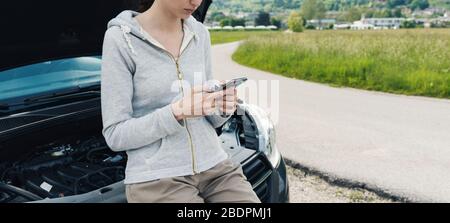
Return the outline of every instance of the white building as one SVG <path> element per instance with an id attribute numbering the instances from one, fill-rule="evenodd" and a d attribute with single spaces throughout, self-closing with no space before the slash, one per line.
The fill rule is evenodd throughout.
<path id="1" fill-rule="evenodd" d="M 355 30 L 362 30 L 373 29 L 375 28 L 374 25 L 370 24 L 364 23 L 361 21 L 355 21 L 350 27 L 350 29 Z"/>
<path id="2" fill-rule="evenodd" d="M 315 20 L 307 20 L 307 25 L 311 25 L 317 28 L 328 27 L 331 25 L 337 24 L 336 23 L 336 19 L 323 19 L 319 20 L 313 19 Z"/>
<path id="3" fill-rule="evenodd" d="M 352 25 L 353 24 L 347 23 L 343 23 L 345 24 L 335 24 L 333 28 L 336 30 L 343 29 L 350 29 Z"/>
<path id="4" fill-rule="evenodd" d="M 359 21 L 364 24 L 369 24 L 375 26 L 373 27 L 386 28 L 393 28 L 397 29 L 401 27 L 402 22 L 406 20 L 405 18 L 363 18 Z"/>

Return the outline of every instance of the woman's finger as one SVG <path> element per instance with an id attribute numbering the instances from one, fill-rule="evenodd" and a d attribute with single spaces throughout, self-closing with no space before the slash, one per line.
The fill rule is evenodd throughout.
<path id="1" fill-rule="evenodd" d="M 237 100 L 237 97 L 233 95 L 226 95 L 228 96 L 224 96 L 222 100 L 226 102 L 232 102 Z"/>
<path id="2" fill-rule="evenodd" d="M 222 112 L 227 113 L 227 114 L 234 113 L 235 109 L 236 111 L 236 106 L 230 106 L 232 107 L 227 107 L 223 109 L 222 108 Z"/>
<path id="3" fill-rule="evenodd" d="M 230 88 L 228 88 L 222 92 L 224 92 L 224 95 L 235 95 L 237 92 L 236 88 L 234 87 Z"/>

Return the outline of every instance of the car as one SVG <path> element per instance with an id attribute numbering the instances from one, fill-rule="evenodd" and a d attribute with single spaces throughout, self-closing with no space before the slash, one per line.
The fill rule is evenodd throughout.
<path id="1" fill-rule="evenodd" d="M 0 65 L 0 203 L 13 203 L 20 202 L 69 203 L 126 202 L 124 179 L 124 173 L 127 156 L 125 152 L 113 152 L 107 145 L 101 133 L 102 127 L 100 88 L 102 42 L 107 22 L 123 10 L 129 8 L 122 0 L 60 1 L 43 0 L 45 1 L 29 1 L 27 5 L 19 1 L 7 2 L 2 5 L 3 30 L 9 30 L 1 36 L 0 47 L 1 58 Z M 256 193 L 262 202 L 269 203 L 289 202 L 289 184 L 287 179 L 285 162 L 276 145 L 274 126 L 268 115 L 258 106 L 241 102 L 238 106 L 237 111 L 224 125 L 216 129 L 225 151 L 231 155 L 233 162 L 242 164 L 244 173 Z M 205 0 L 194 14 L 195 19 L 203 22 L 207 11 L 212 1 Z"/>

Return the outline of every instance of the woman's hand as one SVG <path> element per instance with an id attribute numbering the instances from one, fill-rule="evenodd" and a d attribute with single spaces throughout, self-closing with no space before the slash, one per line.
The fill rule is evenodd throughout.
<path id="1" fill-rule="evenodd" d="M 204 86 L 194 86 L 191 90 L 190 94 L 186 95 L 181 99 L 172 104 L 172 111 L 174 115 L 177 120 L 181 120 L 185 118 L 190 118 L 208 115 L 215 113 L 217 109 L 216 105 L 223 105 L 217 101 L 220 99 L 221 101 L 223 97 L 223 91 L 216 92 L 210 93 L 207 92 L 207 88 L 204 84 Z"/>
<path id="2" fill-rule="evenodd" d="M 235 87 L 233 87 L 223 91 L 223 96 L 217 101 L 217 105 L 222 116 L 223 115 L 228 115 L 232 114 L 236 111 L 237 105 L 237 91 Z"/>

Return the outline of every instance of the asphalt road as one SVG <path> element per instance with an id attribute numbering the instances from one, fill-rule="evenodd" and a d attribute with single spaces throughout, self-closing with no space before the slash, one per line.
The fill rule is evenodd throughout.
<path id="1" fill-rule="evenodd" d="M 369 186 L 413 201 L 426 202 L 450 202 L 450 100 L 398 95 L 345 88 L 336 88 L 325 85 L 287 78 L 239 65 L 231 60 L 231 56 L 239 43 L 233 43 L 213 46 L 213 70 L 215 79 L 228 79 L 245 75 L 251 80 L 279 80 L 279 114 L 276 125 L 278 147 L 284 156 L 301 164 L 343 179 L 365 183 Z M 241 88 L 238 92 L 240 97 L 246 93 Z"/>

